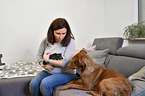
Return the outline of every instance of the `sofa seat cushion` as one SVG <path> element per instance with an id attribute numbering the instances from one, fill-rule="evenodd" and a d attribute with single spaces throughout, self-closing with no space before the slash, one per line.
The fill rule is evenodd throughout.
<path id="1" fill-rule="evenodd" d="M 143 59 L 134 58 L 130 57 L 120 56 L 112 56 L 110 60 L 108 61 L 107 68 L 112 70 L 115 71 L 119 72 L 126 76 L 127 77 L 128 77 L 138 71 L 144 66 L 145 66 L 145 60 Z"/>
<path id="2" fill-rule="evenodd" d="M 139 46 L 129 46 L 123 47 L 118 49 L 116 53 L 117 55 L 126 56 L 140 58 L 145 59 L 145 46 L 141 46 L 137 45 Z"/>
<path id="3" fill-rule="evenodd" d="M 93 96 L 90 94 L 85 93 L 88 92 L 84 90 L 74 89 L 60 90 L 57 89 L 60 87 L 58 87 L 54 90 L 53 95 L 54 96 Z"/>

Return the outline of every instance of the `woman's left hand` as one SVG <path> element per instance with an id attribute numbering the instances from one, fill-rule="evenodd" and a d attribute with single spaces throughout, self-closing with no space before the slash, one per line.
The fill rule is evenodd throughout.
<path id="1" fill-rule="evenodd" d="M 52 69 L 54 68 L 48 67 L 46 66 L 48 65 L 45 65 L 41 64 L 41 65 L 44 69 L 48 69 L 50 71 L 54 70 Z"/>

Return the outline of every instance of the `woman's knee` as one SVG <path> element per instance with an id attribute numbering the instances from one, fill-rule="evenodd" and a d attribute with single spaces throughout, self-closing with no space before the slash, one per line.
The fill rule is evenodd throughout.
<path id="1" fill-rule="evenodd" d="M 40 84 L 40 91 L 43 96 L 51 96 L 53 91 L 53 88 L 51 83 L 49 81 L 48 83 L 49 79 L 47 82 L 47 79 L 43 79 Z"/>
<path id="2" fill-rule="evenodd" d="M 31 80 L 30 85 L 31 86 L 33 87 L 36 86 L 38 87 L 40 84 L 41 80 L 42 80 L 46 77 L 50 75 L 44 71 L 41 72 L 35 77 Z"/>
<path id="3" fill-rule="evenodd" d="M 34 77 L 29 84 L 30 89 L 31 88 L 35 88 L 39 86 L 39 82 L 37 81 L 35 77 Z"/>
<path id="4" fill-rule="evenodd" d="M 41 82 L 40 85 L 40 89 L 44 89 L 45 88 L 49 89 L 51 86 L 52 84 L 49 82 L 50 81 L 44 78 Z"/>

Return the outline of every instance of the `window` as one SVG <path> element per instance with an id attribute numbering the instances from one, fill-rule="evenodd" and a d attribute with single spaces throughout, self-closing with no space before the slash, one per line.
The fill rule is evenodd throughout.
<path id="1" fill-rule="evenodd" d="M 138 0 L 138 21 L 140 22 L 145 21 L 145 0 Z M 144 24 L 145 24 L 145 23 L 144 22 Z"/>

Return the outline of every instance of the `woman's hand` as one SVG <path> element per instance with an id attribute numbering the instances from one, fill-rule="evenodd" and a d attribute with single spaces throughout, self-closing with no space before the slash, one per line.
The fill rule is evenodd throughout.
<path id="1" fill-rule="evenodd" d="M 41 64 L 41 65 L 44 69 L 48 69 L 50 71 L 54 70 L 53 69 L 53 67 Z"/>
<path id="2" fill-rule="evenodd" d="M 43 57 L 44 61 L 47 62 L 48 62 L 49 59 L 49 62 L 52 66 L 58 66 L 58 67 L 62 66 L 63 62 L 63 60 L 56 60 L 50 59 L 49 58 L 51 54 L 52 53 L 48 52 L 44 54 Z M 41 66 L 46 69 L 49 69 L 47 68 L 49 67 L 46 68 L 46 65 L 43 66 L 45 67 Z"/>
<path id="3" fill-rule="evenodd" d="M 43 57 L 43 58 L 46 63 L 49 59 L 51 53 L 49 52 L 48 52 L 44 54 Z"/>

